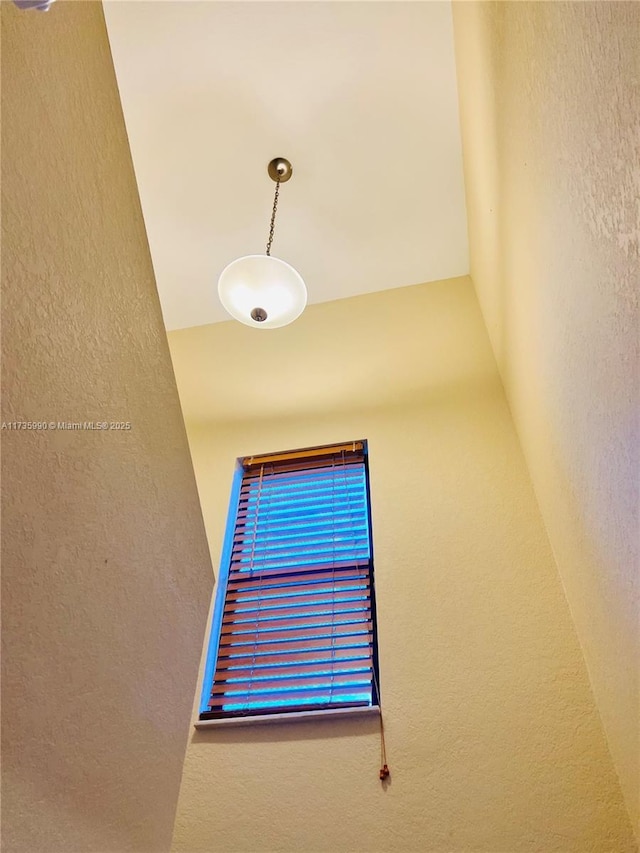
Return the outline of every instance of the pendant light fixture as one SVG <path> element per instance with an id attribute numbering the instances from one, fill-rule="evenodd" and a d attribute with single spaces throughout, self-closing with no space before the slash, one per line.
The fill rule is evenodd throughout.
<path id="1" fill-rule="evenodd" d="M 307 303 L 307 291 L 303 279 L 295 269 L 283 260 L 271 256 L 271 247 L 273 240 L 280 186 L 292 177 L 292 164 L 284 158 L 275 158 L 268 164 L 268 174 L 276 184 L 266 253 L 241 257 L 228 265 L 221 274 L 218 283 L 218 292 L 221 303 L 230 315 L 244 324 L 263 329 L 280 327 L 289 324 L 301 314 Z"/>

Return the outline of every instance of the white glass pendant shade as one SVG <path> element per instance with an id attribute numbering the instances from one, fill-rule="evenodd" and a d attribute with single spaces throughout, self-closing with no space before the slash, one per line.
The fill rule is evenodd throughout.
<path id="1" fill-rule="evenodd" d="M 238 259 L 229 264 L 221 273 L 218 284 L 218 292 L 222 305 L 232 317 L 249 326 L 265 329 L 281 327 L 293 321 L 303 312 L 307 301 L 307 291 L 302 277 L 292 266 L 277 258 L 266 255 L 250 255 Z"/>

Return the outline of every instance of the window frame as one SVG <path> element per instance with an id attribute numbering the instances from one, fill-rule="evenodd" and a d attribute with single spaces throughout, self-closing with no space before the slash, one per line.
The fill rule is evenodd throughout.
<path id="1" fill-rule="evenodd" d="M 380 684 L 377 617 L 370 478 L 367 439 L 354 442 L 340 442 L 267 454 L 246 455 L 236 459 L 235 464 L 220 563 L 219 577 L 215 595 L 212 617 L 209 621 L 209 633 L 198 717 L 195 724 L 196 728 L 224 725 L 245 725 L 320 717 L 324 719 L 331 717 L 360 716 L 380 713 Z M 240 496 L 247 460 L 270 456 L 275 457 L 298 454 L 302 457 L 314 451 L 329 450 L 352 444 L 362 446 L 369 553 L 369 587 L 371 632 L 372 638 L 371 657 L 372 673 L 370 705 L 346 706 L 334 705 L 326 708 L 305 710 L 299 708 L 289 711 L 277 710 L 234 715 L 212 716 L 209 705 L 217 665 L 236 527 L 240 505 Z"/>

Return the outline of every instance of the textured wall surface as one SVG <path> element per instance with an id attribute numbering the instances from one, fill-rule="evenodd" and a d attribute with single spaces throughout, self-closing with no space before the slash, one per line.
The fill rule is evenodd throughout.
<path id="1" fill-rule="evenodd" d="M 2 849 L 8 853 L 158 853 L 169 847 L 212 578 L 205 533 L 155 286 L 100 3 L 57 2 L 47 14 L 21 12 L 11 3 L 2 3 L 3 421 L 131 422 L 130 431 L 3 431 L 3 498 Z"/>
<path id="2" fill-rule="evenodd" d="M 178 385 L 222 344 L 228 362 L 244 347 L 241 412 L 253 388 L 278 377 L 278 366 L 295 359 L 298 371 L 283 390 L 285 411 L 298 391 L 307 415 L 190 425 L 190 395 L 183 400 L 202 505 L 214 559 L 220 554 L 235 458 L 239 455 L 360 438 L 369 439 L 382 694 L 391 783 L 385 790 L 378 780 L 380 742 L 376 721 L 340 720 L 192 731 L 184 771 L 173 843 L 173 853 L 428 851 L 432 853 L 597 853 L 631 853 L 636 847 L 574 629 L 470 280 L 462 279 L 308 307 L 297 349 L 282 331 L 247 334 L 233 322 L 170 334 Z M 361 365 L 376 364 L 381 346 L 406 348 L 409 333 L 423 384 L 392 404 L 385 384 L 398 382 L 402 364 L 379 373 L 381 407 L 373 390 L 368 405 L 349 409 L 343 402 L 343 376 L 333 371 L 341 407 L 318 411 L 304 391 L 323 352 L 331 371 L 335 369 L 328 350 L 346 334 Z M 440 329 L 436 353 L 424 330 Z M 424 324 L 397 318 L 423 316 Z M 191 333 L 202 346 L 187 345 Z M 241 380 L 234 368 L 228 381 Z"/>
<path id="3" fill-rule="evenodd" d="M 170 332 L 170 346 L 183 409 L 188 424 L 199 423 L 272 419 L 409 403 L 428 392 L 448 391 L 459 385 L 473 385 L 494 377 L 495 361 L 477 357 L 487 344 L 486 329 L 478 323 L 477 302 L 470 298 L 468 276 L 429 283 L 429 287 L 404 287 L 369 295 L 368 299 L 340 300 L 320 304 L 305 312 L 296 322 L 271 333 L 256 335 L 256 330 L 233 321 Z M 224 363 L 224 370 L 212 370 L 210 365 Z"/>
<path id="4" fill-rule="evenodd" d="M 454 13 L 471 251 L 471 271 L 582 647 L 615 763 L 640 840 L 639 768 L 640 572 L 640 371 L 638 301 L 640 274 L 640 11 L 639 3 L 506 3 L 454 3 Z"/>

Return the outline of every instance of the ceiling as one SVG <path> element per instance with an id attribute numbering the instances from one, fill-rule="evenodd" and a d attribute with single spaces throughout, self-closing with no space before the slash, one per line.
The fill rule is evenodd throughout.
<path id="1" fill-rule="evenodd" d="M 229 320 L 217 297 L 217 276 L 230 261 L 242 255 L 265 252 L 274 186 L 265 170 L 270 158 L 281 155 L 293 161 L 294 177 L 282 187 L 273 252 L 296 267 L 306 281 L 311 304 L 468 274 L 467 234 L 450 2 L 195 2 L 129 2 L 106 0 L 104 9 L 165 323 L 170 330 Z"/>

